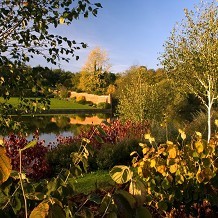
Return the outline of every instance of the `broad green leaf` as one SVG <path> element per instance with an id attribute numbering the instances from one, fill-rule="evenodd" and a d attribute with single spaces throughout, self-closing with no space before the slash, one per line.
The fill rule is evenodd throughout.
<path id="1" fill-rule="evenodd" d="M 100 137 L 97 135 L 95 135 L 94 138 L 95 138 L 97 142 L 102 143 L 104 143 L 104 140 Z"/>
<path id="2" fill-rule="evenodd" d="M 42 200 L 46 198 L 46 195 L 43 193 L 39 192 L 35 192 L 33 193 L 29 193 L 25 195 L 27 199 L 34 200 Z"/>
<path id="3" fill-rule="evenodd" d="M 136 214 L 135 218 L 152 218 L 152 216 L 150 212 L 147 208 L 143 207 L 140 207 L 136 209 Z"/>
<path id="4" fill-rule="evenodd" d="M 1 184 L 6 181 L 9 177 L 12 170 L 11 161 L 9 157 L 7 157 L 6 152 L 6 150 L 2 147 L 0 147 L 0 184 Z"/>
<path id="5" fill-rule="evenodd" d="M 134 196 L 136 200 L 138 205 L 143 205 L 143 204 L 145 201 L 146 197 L 146 193 L 145 186 L 142 181 L 141 182 L 138 178 L 137 180 L 132 180 L 129 187 L 129 193 L 133 195 Z"/>
<path id="6" fill-rule="evenodd" d="M 34 147 L 37 143 L 37 140 L 34 140 L 30 142 L 23 148 L 19 150 L 23 151 L 26 150 L 26 149 Z"/>
<path id="7" fill-rule="evenodd" d="M 111 177 L 115 182 L 119 184 L 123 184 L 127 182 L 132 179 L 133 174 L 129 167 L 123 165 L 120 165 L 113 167 L 110 172 L 111 173 L 109 173 Z"/>
<path id="8" fill-rule="evenodd" d="M 157 205 L 158 207 L 158 208 L 164 211 L 166 211 L 168 208 L 168 206 L 166 202 L 162 201 L 160 201 L 160 203 L 159 201 Z"/>
<path id="9" fill-rule="evenodd" d="M 196 178 L 199 183 L 202 183 L 203 182 L 205 178 L 203 172 L 200 170 L 199 169 L 196 175 Z"/>
<path id="10" fill-rule="evenodd" d="M 38 206 L 34 208 L 30 215 L 30 218 L 65 218 L 66 216 L 64 210 L 63 210 L 61 202 L 60 203 L 57 199 L 51 198 L 49 199 L 47 199 L 41 202 Z"/>
<path id="11" fill-rule="evenodd" d="M 115 211 L 116 211 L 116 207 L 114 203 L 113 199 L 110 193 L 107 193 L 103 198 L 100 206 L 99 211 L 101 214 L 104 214 L 105 210 L 107 209 L 107 210 L 112 212 Z"/>
<path id="12" fill-rule="evenodd" d="M 126 200 L 129 204 L 129 206 L 133 209 L 135 207 L 136 201 L 134 197 L 128 192 L 123 190 L 119 190 L 115 193 L 121 195 L 126 199 Z"/>
<path id="13" fill-rule="evenodd" d="M 50 206 L 49 215 L 48 213 L 48 218 L 66 218 L 66 215 L 63 209 L 59 204 L 55 202 L 55 203 Z"/>
<path id="14" fill-rule="evenodd" d="M 11 205 L 13 210 L 16 215 L 19 210 L 20 212 L 21 207 L 22 203 L 21 205 L 21 200 L 18 196 L 14 196 L 11 201 Z"/>
<path id="15" fill-rule="evenodd" d="M 119 217 L 132 218 L 133 210 L 134 206 L 135 208 L 136 201 L 134 197 L 129 193 L 125 191 L 121 190 L 121 192 L 119 191 L 115 192 L 115 194 L 113 196 L 114 201 L 117 208 L 117 214 L 119 214 Z"/>
<path id="16" fill-rule="evenodd" d="M 165 190 L 170 188 L 171 186 L 171 185 L 166 177 L 165 179 L 164 177 L 164 179 L 161 184 L 161 185 Z"/>
<path id="17" fill-rule="evenodd" d="M 102 130 L 101 126 L 98 126 L 97 128 L 99 132 L 102 136 L 107 136 L 107 135 L 103 129 Z"/>

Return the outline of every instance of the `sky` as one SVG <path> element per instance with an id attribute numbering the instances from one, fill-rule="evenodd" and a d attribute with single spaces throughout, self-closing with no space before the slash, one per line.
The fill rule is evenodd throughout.
<path id="1" fill-rule="evenodd" d="M 199 4 L 201 0 L 95 0 L 91 0 L 91 2 L 99 2 L 102 4 L 103 8 L 99 10 L 97 17 L 89 16 L 88 19 L 82 18 L 73 22 L 70 26 L 62 25 L 55 29 L 50 30 L 54 33 L 69 37 L 69 39 L 87 43 L 89 47 L 74 53 L 80 57 L 78 61 L 72 58 L 69 63 L 64 62 L 60 62 L 60 68 L 66 71 L 79 72 L 84 64 L 91 50 L 96 47 L 99 47 L 107 52 L 112 67 L 110 71 L 114 73 L 123 72 L 128 69 L 133 65 L 141 65 L 145 66 L 149 69 L 156 69 L 161 67 L 159 63 L 158 58 L 164 50 L 163 45 L 170 35 L 170 33 L 177 22 L 181 22 L 184 17 L 184 8 L 193 9 L 195 5 Z M 51 66 L 37 56 L 31 63 L 31 65 L 38 65 L 47 66 L 51 68 L 57 68 L 57 66 Z"/>

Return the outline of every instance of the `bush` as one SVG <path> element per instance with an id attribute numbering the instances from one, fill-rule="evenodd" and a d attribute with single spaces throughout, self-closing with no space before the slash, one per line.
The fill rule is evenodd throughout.
<path id="1" fill-rule="evenodd" d="M 218 162 L 217 158 L 218 152 L 217 146 L 218 144 L 218 135 L 216 134 L 214 138 L 211 138 L 209 142 L 203 139 L 200 132 L 196 132 L 191 138 L 190 142 L 187 142 L 187 135 L 180 129 L 178 139 L 182 140 L 174 142 L 168 140 L 158 146 L 157 145 L 154 138 L 149 134 L 145 134 L 146 143 L 140 143 L 143 155 L 138 155 L 138 151 L 131 154 L 133 157 L 132 163 L 135 170 L 133 170 L 126 166 L 115 166 L 110 172 L 112 179 L 119 184 L 123 184 L 129 182 L 129 191 L 136 199 L 137 203 L 149 206 L 153 212 L 157 212 L 162 217 L 216 217 L 218 201 L 217 193 L 218 187 L 218 176 L 217 172 Z M 137 175 L 133 173 L 137 171 Z"/>
<path id="2" fill-rule="evenodd" d="M 65 144 L 60 143 L 54 148 L 50 150 L 47 154 L 47 160 L 49 165 L 52 166 L 52 172 L 51 170 L 52 175 L 60 173 L 61 169 L 63 168 L 67 169 L 69 168 L 71 163 L 72 163 L 72 158 L 71 160 L 70 154 L 73 152 L 78 151 L 79 147 L 79 145 L 78 143 L 74 143 L 63 145 Z"/>
<path id="3" fill-rule="evenodd" d="M 104 144 L 101 148 L 101 149 L 96 151 L 94 155 L 94 158 L 90 160 L 90 166 L 91 170 L 107 170 L 111 168 L 116 165 L 130 165 L 131 163 L 131 159 L 130 154 L 132 151 L 139 150 L 138 148 L 138 144 L 140 140 L 132 139 L 128 140 L 126 140 L 119 142 L 115 145 L 111 144 Z M 93 165 L 93 159 L 94 159 L 95 163 L 95 165 Z M 91 167 L 97 167 L 97 169 L 93 168 Z"/>
<path id="4" fill-rule="evenodd" d="M 57 172 L 62 168 L 68 168 L 72 161 L 70 157 L 71 153 L 78 150 L 79 146 L 83 140 L 85 138 L 90 140 L 89 147 L 89 151 L 95 155 L 89 158 L 90 170 L 103 169 L 108 169 L 112 166 L 119 163 L 129 163 L 129 154 L 136 145 L 138 140 L 142 140 L 144 133 L 148 131 L 148 123 L 133 123 L 130 121 L 123 123 L 118 120 L 114 120 L 110 125 L 102 124 L 101 127 L 92 126 L 88 129 L 81 130 L 79 135 L 71 137 L 59 137 L 59 141 L 56 148 L 52 149 L 47 156 L 49 164 L 54 168 L 53 172 Z"/>
<path id="5" fill-rule="evenodd" d="M 46 159 L 46 155 L 49 151 L 49 147 L 45 147 L 44 145 L 44 141 L 38 141 L 36 145 L 32 148 L 27 149 L 22 152 L 22 171 L 24 171 L 29 178 L 39 179 L 47 177 L 50 173 L 50 168 L 48 163 Z M 6 149 L 7 156 L 11 159 L 12 169 L 15 170 L 19 171 L 20 167 L 19 166 L 20 161 L 19 158 L 19 149 L 21 149 L 25 147 L 29 142 L 25 137 L 21 136 L 17 136 L 13 134 L 11 134 L 11 135 L 4 139 L 4 145 Z"/>
<path id="6" fill-rule="evenodd" d="M 76 98 L 76 102 L 80 104 L 85 104 L 86 103 L 86 99 L 85 96 L 77 96 Z"/>
<path id="7" fill-rule="evenodd" d="M 105 102 L 101 102 L 97 104 L 97 108 L 102 109 L 110 109 L 111 108 L 111 104 Z"/>

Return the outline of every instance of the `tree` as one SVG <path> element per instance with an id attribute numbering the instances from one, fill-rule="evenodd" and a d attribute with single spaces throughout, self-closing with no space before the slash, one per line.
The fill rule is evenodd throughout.
<path id="1" fill-rule="evenodd" d="M 90 53 L 88 57 L 86 62 L 82 68 L 81 73 L 79 88 L 83 91 L 91 93 L 102 94 L 106 92 L 106 88 L 108 87 L 108 79 L 109 79 L 111 75 L 109 73 L 110 68 L 109 59 L 107 53 L 103 50 L 98 47 L 95 47 Z"/>
<path id="2" fill-rule="evenodd" d="M 145 120 L 156 120 L 161 121 L 168 108 L 170 101 L 172 104 L 173 95 L 169 88 L 169 83 L 167 79 L 164 79 L 164 74 L 155 79 L 157 73 L 148 71 L 147 68 L 135 66 L 129 69 L 119 80 L 117 84 L 118 88 L 117 93 L 119 102 L 117 107 L 119 116 L 125 120 L 130 120 L 137 121 L 141 122 Z"/>
<path id="3" fill-rule="evenodd" d="M 2 96 L 7 100 L 0 104 L 1 117 L 0 118 L 1 124 L 5 123 L 6 126 L 10 126 L 4 116 L 8 117 L 8 111 L 13 107 L 7 101 L 14 90 L 12 89 L 19 83 L 33 84 L 35 86 L 34 82 L 31 77 L 26 76 L 27 64 L 35 55 L 39 55 L 46 59 L 47 62 L 51 62 L 53 64 L 57 64 L 60 60 L 69 61 L 69 54 L 77 59 L 80 57 L 75 56 L 75 50 L 86 47 L 86 44 L 82 42 L 78 43 L 63 36 L 51 34 L 49 29 L 52 27 L 56 28 L 62 24 L 70 25 L 74 20 L 83 16 L 86 18 L 90 13 L 95 16 L 97 15 L 98 9 L 102 7 L 100 3 L 92 3 L 88 0 L 73 1 L 71 0 L 62 1 L 56 0 L 51 1 L 45 0 L 28 0 L 24 1 L 16 0 L 0 0 L 0 69 L 1 75 L 7 75 L 7 77 L 1 76 L 0 81 L 0 85 L 5 87 L 2 94 Z M 34 102 L 27 104 L 22 100 L 24 100 L 20 95 L 22 104 L 28 106 L 24 111 L 28 111 L 32 103 L 34 103 L 35 108 L 35 102 Z M 35 89 L 41 87 L 36 87 L 30 90 L 35 91 Z M 15 71 L 20 73 L 14 73 Z"/>
<path id="4" fill-rule="evenodd" d="M 111 67 L 109 63 L 109 60 L 108 55 L 106 51 L 98 47 L 97 47 L 93 49 L 88 56 L 87 60 L 83 67 L 82 66 L 82 71 L 89 72 L 89 73 L 98 72 L 102 73 L 106 72 L 110 72 L 109 71 Z"/>
<path id="5" fill-rule="evenodd" d="M 182 21 L 178 27 L 173 29 L 170 37 L 164 46 L 165 50 L 162 56 L 162 64 L 167 72 L 169 77 L 172 78 L 176 86 L 180 87 L 183 92 L 195 94 L 201 101 L 207 110 L 208 118 L 208 141 L 210 140 L 211 134 L 211 111 L 214 103 L 218 97 L 218 24 L 217 26 L 218 18 L 218 8 L 215 2 L 209 3 L 211 4 L 202 3 L 201 7 L 196 9 L 196 12 L 185 10 L 185 20 Z"/>

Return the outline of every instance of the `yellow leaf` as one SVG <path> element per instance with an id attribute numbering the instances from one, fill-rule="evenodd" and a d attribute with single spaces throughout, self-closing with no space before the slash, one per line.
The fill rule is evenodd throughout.
<path id="1" fill-rule="evenodd" d="M 62 17 L 61 16 L 59 20 L 60 24 L 64 24 L 65 19 Z"/>
<path id="2" fill-rule="evenodd" d="M 3 145 L 3 137 L 0 136 L 0 145 Z"/>
<path id="3" fill-rule="evenodd" d="M 198 153 L 202 153 L 204 149 L 204 148 L 203 144 L 199 141 L 198 141 L 196 142 L 195 143 L 195 147 Z"/>
<path id="4" fill-rule="evenodd" d="M 144 137 L 145 139 L 149 140 L 150 143 L 155 142 L 154 136 L 153 138 L 150 134 L 145 134 Z"/>
<path id="5" fill-rule="evenodd" d="M 150 167 L 153 167 L 151 168 L 155 167 L 156 163 L 156 160 L 154 159 L 153 158 L 150 162 Z"/>
<path id="6" fill-rule="evenodd" d="M 12 170 L 11 161 L 9 157 L 7 157 L 6 152 L 6 150 L 2 147 L 0 147 L 0 184 L 1 184 L 6 181 L 9 177 Z"/>
<path id="7" fill-rule="evenodd" d="M 200 138 L 202 138 L 202 134 L 199 132 L 195 132 L 196 135 Z"/>
<path id="8" fill-rule="evenodd" d="M 47 199 L 46 201 L 42 201 L 38 206 L 34 208 L 30 215 L 30 218 L 36 218 L 34 217 L 44 218 L 48 217 L 49 212 L 49 208 L 50 208 Z"/>
<path id="9" fill-rule="evenodd" d="M 175 147 L 171 147 L 168 151 L 169 155 L 167 156 L 170 158 L 176 158 L 177 153 L 177 149 Z"/>
<path id="10" fill-rule="evenodd" d="M 205 178 L 202 171 L 198 170 L 197 175 L 196 173 L 196 178 L 199 183 L 202 183 L 203 182 Z"/>
<path id="11" fill-rule="evenodd" d="M 166 168 L 164 165 L 161 165 L 156 168 L 159 173 L 164 174 L 165 174 Z"/>
<path id="12" fill-rule="evenodd" d="M 145 134 L 144 137 L 145 139 L 149 140 L 151 136 L 150 134 Z"/>
<path id="13" fill-rule="evenodd" d="M 143 205 L 144 202 L 146 198 L 146 188 L 144 184 L 144 183 L 139 180 L 132 180 L 129 187 L 129 193 L 133 195 L 136 199 L 138 205 Z"/>
<path id="14" fill-rule="evenodd" d="M 171 173 L 175 173 L 177 170 L 177 164 L 172 165 L 170 167 L 170 171 Z"/>
<path id="15" fill-rule="evenodd" d="M 215 124 L 218 128 L 218 119 L 215 120 Z"/>
<path id="16" fill-rule="evenodd" d="M 172 141 L 168 141 L 165 143 L 169 146 L 173 145 L 173 142 Z"/>
<path id="17" fill-rule="evenodd" d="M 143 176 L 143 168 L 139 166 L 137 169 L 138 173 L 139 176 Z"/>
<path id="18" fill-rule="evenodd" d="M 142 153 L 143 151 L 143 155 L 147 153 L 150 149 L 147 147 L 145 148 L 143 148 Z"/>
<path id="19" fill-rule="evenodd" d="M 179 132 L 180 134 L 182 139 L 185 140 L 186 139 L 186 135 L 184 131 L 180 129 L 179 128 Z"/>

